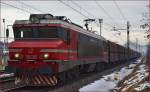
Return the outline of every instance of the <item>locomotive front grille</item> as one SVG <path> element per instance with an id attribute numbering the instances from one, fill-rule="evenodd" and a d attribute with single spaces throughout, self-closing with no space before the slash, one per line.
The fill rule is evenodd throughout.
<path id="1" fill-rule="evenodd" d="M 26 59 L 33 60 L 37 59 L 38 58 L 37 55 L 28 55 L 27 54 Z"/>

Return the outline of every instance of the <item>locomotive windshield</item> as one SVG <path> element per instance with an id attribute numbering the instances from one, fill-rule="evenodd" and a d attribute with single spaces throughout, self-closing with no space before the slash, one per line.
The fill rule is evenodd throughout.
<path id="1" fill-rule="evenodd" d="M 48 39 L 57 38 L 61 38 L 65 40 L 67 39 L 68 30 L 67 32 L 65 28 L 57 27 L 49 27 L 45 28 L 45 27 L 38 28 L 34 27 L 36 28 L 20 28 L 16 30 L 14 30 L 14 35 L 15 39 Z"/>

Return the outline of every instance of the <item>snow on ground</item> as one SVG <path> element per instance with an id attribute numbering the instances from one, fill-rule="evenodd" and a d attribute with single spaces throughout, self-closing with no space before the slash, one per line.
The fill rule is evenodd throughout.
<path id="1" fill-rule="evenodd" d="M 142 91 L 147 88 L 150 88 L 150 83 L 146 82 L 143 83 L 139 85 L 135 88 L 134 87 L 135 91 Z"/>
<path id="2" fill-rule="evenodd" d="M 135 67 L 141 63 L 142 59 L 142 58 L 138 60 L 127 66 L 122 68 L 122 69 L 119 70 L 121 71 L 115 71 L 111 74 L 103 76 L 104 77 L 100 79 L 79 89 L 80 92 L 109 92 L 115 89 L 115 90 L 118 89 L 117 85 L 119 85 L 117 84 L 129 75 L 129 74 L 133 73 Z M 140 65 L 139 68 L 140 68 L 137 72 L 137 76 L 139 76 L 135 78 L 135 80 L 132 80 L 132 79 L 127 82 L 128 81 L 124 81 L 128 83 L 132 82 L 136 82 L 136 79 L 139 80 L 141 80 L 145 78 L 144 76 L 148 76 L 148 73 L 145 73 L 146 69 L 145 71 L 146 66 L 144 65 Z M 136 88 L 137 90 L 139 89 L 137 88 Z M 123 91 L 118 91 L 121 92 Z"/>
<path id="3" fill-rule="evenodd" d="M 145 91 L 145 90 L 150 89 L 150 83 L 148 83 L 149 72 L 148 71 L 148 66 L 146 66 L 146 62 L 144 62 L 146 61 L 142 62 L 137 66 L 136 67 L 135 69 L 134 67 L 134 71 L 130 74 L 129 74 L 127 78 L 121 81 L 122 83 L 119 84 L 121 85 L 117 85 L 119 86 L 115 88 L 117 89 L 118 87 L 118 91 L 121 92 L 144 92 L 142 91 L 146 92 L 150 92 L 149 91 Z"/>
<path id="4" fill-rule="evenodd" d="M 0 78 L 10 77 L 14 76 L 14 73 L 7 74 L 5 73 L 3 74 L 2 75 L 1 73 Z"/>

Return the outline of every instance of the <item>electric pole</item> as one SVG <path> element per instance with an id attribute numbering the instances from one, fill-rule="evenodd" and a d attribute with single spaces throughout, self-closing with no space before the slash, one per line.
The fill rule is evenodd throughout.
<path id="1" fill-rule="evenodd" d="M 150 70 L 150 44 L 148 47 L 147 59 L 147 63 L 149 67 Z M 149 1 L 149 8 L 148 6 L 149 10 L 150 11 L 150 0 Z M 150 13 L 149 11 L 149 20 L 150 18 Z M 150 26 L 148 30 L 150 31 Z M 150 20 L 149 23 L 150 25 Z M 150 79 L 150 77 L 148 78 Z M 148 81 L 150 82 L 150 80 Z M 149 38 L 149 40 L 150 40 L 150 39 Z M 150 71 L 149 72 L 150 74 Z"/>
<path id="2" fill-rule="evenodd" d="M 128 58 L 128 62 L 129 60 L 129 55 L 130 43 L 129 33 L 130 33 L 129 29 L 130 27 L 129 21 L 127 21 L 127 52 L 128 56 L 127 54 Z"/>
<path id="3" fill-rule="evenodd" d="M 102 34 L 102 25 L 103 19 L 99 19 L 100 29 L 100 37 Z"/>
<path id="4" fill-rule="evenodd" d="M 3 40 L 4 38 L 3 50 L 3 55 L 4 63 L 6 63 L 6 44 L 5 40 L 6 42 L 5 37 L 5 29 L 6 31 L 5 26 L 5 19 L 3 19 L 4 29 L 3 28 L 4 32 L 4 35 Z"/>
<path id="5" fill-rule="evenodd" d="M 130 43 L 130 39 L 129 36 L 130 30 L 129 32 L 130 25 L 128 20 L 127 23 L 127 47 L 129 51 L 130 45 L 129 47 Z"/>
<path id="6" fill-rule="evenodd" d="M 138 38 L 136 38 L 136 51 L 138 51 Z"/>
<path id="7" fill-rule="evenodd" d="M 4 28 L 3 31 L 4 29 L 4 38 L 3 36 L 4 44 L 4 50 L 6 50 L 5 38 L 5 29 L 6 31 L 5 26 L 5 19 L 3 19 L 3 22 L 4 26 L 3 24 Z"/>

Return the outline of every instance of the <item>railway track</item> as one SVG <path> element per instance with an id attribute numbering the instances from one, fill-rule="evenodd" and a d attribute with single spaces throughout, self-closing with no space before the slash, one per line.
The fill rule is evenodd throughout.
<path id="1" fill-rule="evenodd" d="M 83 74 L 77 79 L 71 80 L 69 81 L 65 84 L 58 85 L 53 87 L 31 87 L 23 85 L 21 86 L 22 85 L 15 87 L 15 86 L 11 88 L 7 88 L 3 91 L 6 92 L 77 92 L 80 90 L 78 89 L 94 81 L 99 79 L 104 75 L 106 75 L 118 70 L 125 66 L 129 65 L 132 62 L 128 62 L 123 64 L 116 66 L 118 67 L 114 67 L 112 66 L 111 68 L 107 69 L 102 72 L 97 73 L 95 72 L 96 73 Z"/>
<path id="2" fill-rule="evenodd" d="M 13 81 L 15 80 L 14 76 L 12 76 L 10 77 L 0 78 L 0 84 L 3 83 Z"/>
<path id="3" fill-rule="evenodd" d="M 1 78 L 0 79 L 0 92 L 3 92 L 15 89 L 20 88 L 20 86 L 16 86 L 14 83 L 15 79 L 14 75 L 9 75 L 11 76 L 6 76 L 5 78 L 5 76 Z"/>

